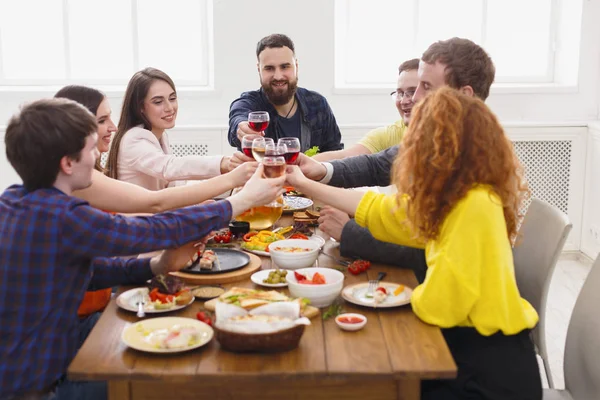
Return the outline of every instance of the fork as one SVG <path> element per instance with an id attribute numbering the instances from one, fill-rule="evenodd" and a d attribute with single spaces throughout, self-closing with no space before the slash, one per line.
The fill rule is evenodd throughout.
<path id="1" fill-rule="evenodd" d="M 136 299 L 136 304 L 138 307 L 137 317 L 141 318 L 145 317 L 144 306 L 145 305 L 144 296 L 142 293 L 138 293 Z"/>
<path id="2" fill-rule="evenodd" d="M 320 253 L 332 259 L 339 264 L 344 266 L 347 267 L 351 264 L 350 263 L 349 261 L 342 260 L 324 252 L 323 248 L 321 248 Z"/>
<path id="3" fill-rule="evenodd" d="M 372 298 L 374 297 L 374 293 L 376 289 L 379 285 L 379 282 L 383 279 L 384 279 L 387 274 L 384 272 L 380 272 L 375 280 L 369 280 L 368 283 L 368 287 L 367 292 L 364 296 L 368 298 Z"/>

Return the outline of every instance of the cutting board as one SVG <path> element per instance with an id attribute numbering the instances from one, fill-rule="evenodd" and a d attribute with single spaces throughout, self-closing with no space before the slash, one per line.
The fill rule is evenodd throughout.
<path id="1" fill-rule="evenodd" d="M 240 281 L 248 278 L 255 272 L 261 268 L 262 261 L 261 258 L 253 254 L 246 253 L 250 258 L 250 262 L 244 267 L 238 270 L 233 271 L 220 274 L 209 274 L 205 275 L 197 274 L 193 274 L 182 272 L 174 272 L 170 274 L 183 279 L 187 284 L 198 285 L 222 284 Z"/>
<path id="2" fill-rule="evenodd" d="M 303 313 L 302 311 L 302 316 L 309 318 L 312 318 L 319 315 L 320 313 L 319 309 L 313 306 L 309 305 L 305 307 Z M 204 307 L 209 311 L 215 312 L 216 305 L 219 300 L 219 298 L 214 298 L 204 303 Z"/>

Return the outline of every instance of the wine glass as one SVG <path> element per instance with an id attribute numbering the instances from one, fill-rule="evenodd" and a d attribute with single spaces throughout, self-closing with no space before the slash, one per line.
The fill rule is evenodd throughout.
<path id="1" fill-rule="evenodd" d="M 262 161 L 264 169 L 264 176 L 267 178 L 276 178 L 281 176 L 285 174 L 286 166 L 285 158 L 282 156 L 265 156 Z M 274 201 L 266 205 L 268 207 L 282 207 L 282 204 L 276 201 Z"/>
<path id="2" fill-rule="evenodd" d="M 265 155 L 268 156 L 280 156 L 284 157 L 287 151 L 287 147 L 285 145 L 277 144 L 270 144 L 270 143 L 265 145 Z"/>
<path id="3" fill-rule="evenodd" d="M 254 158 L 252 153 L 253 141 L 253 140 L 258 138 L 262 138 L 262 136 L 254 134 L 250 134 L 243 136 L 241 146 L 242 144 L 242 151 L 247 157 Z"/>
<path id="4" fill-rule="evenodd" d="M 248 121 L 250 128 L 257 132 L 262 132 L 268 128 L 270 118 L 268 112 L 264 111 L 256 111 L 254 112 L 250 112 L 248 116 Z"/>
<path id="5" fill-rule="evenodd" d="M 265 156 L 266 149 L 266 145 L 269 144 L 274 145 L 273 139 L 269 138 L 265 138 L 261 136 L 254 139 L 252 143 L 252 152 L 253 156 L 256 161 L 261 162 Z"/>
<path id="6" fill-rule="evenodd" d="M 298 138 L 292 137 L 286 137 L 284 138 L 280 138 L 278 142 L 279 145 L 286 145 L 287 150 L 284 156 L 287 164 L 294 164 L 298 157 L 301 149 L 300 142 Z"/>

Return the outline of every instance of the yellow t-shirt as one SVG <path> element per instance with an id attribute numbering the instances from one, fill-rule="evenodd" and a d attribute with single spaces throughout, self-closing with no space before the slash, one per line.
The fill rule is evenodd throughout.
<path id="1" fill-rule="evenodd" d="M 538 314 L 532 306 L 520 296 L 516 283 L 511 245 L 508 239 L 501 200 L 489 186 L 479 185 L 469 191 L 464 198 L 457 202 L 443 222 L 437 239 L 426 243 L 416 241 L 408 226 L 402 222 L 406 219 L 406 196 L 399 207 L 396 196 L 387 196 L 369 192 L 364 195 L 356 212 L 356 220 L 359 225 L 367 227 L 376 239 L 414 247 L 425 248 L 428 269 L 424 282 L 414 289 L 411 301 L 413 310 L 422 321 L 444 328 L 458 327 L 475 327 L 480 334 L 488 336 L 500 331 L 507 335 L 513 335 L 527 328 L 532 329 L 538 321 Z"/>
<path id="2" fill-rule="evenodd" d="M 399 145 L 403 137 L 406 127 L 402 120 L 398 120 L 394 124 L 374 129 L 367 133 L 358 143 L 364 146 L 373 154 L 380 152 L 396 145 Z"/>

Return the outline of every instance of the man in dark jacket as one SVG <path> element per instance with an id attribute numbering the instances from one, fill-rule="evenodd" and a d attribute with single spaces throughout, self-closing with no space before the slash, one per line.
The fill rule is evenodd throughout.
<path id="1" fill-rule="evenodd" d="M 231 145 L 241 150 L 241 140 L 244 135 L 260 133 L 252 130 L 248 123 L 248 114 L 253 111 L 268 111 L 270 118 L 269 126 L 261 134 L 267 137 L 273 138 L 275 142 L 282 137 L 295 137 L 301 140 L 301 152 L 317 145 L 322 152 L 342 149 L 341 134 L 332 111 L 326 99 L 316 92 L 297 87 L 298 77 L 298 65 L 294 50 L 294 45 L 290 38 L 281 34 L 272 34 L 260 40 L 257 45 L 258 70 L 262 87 L 255 91 L 245 92 L 230 105 L 228 141 Z"/>

